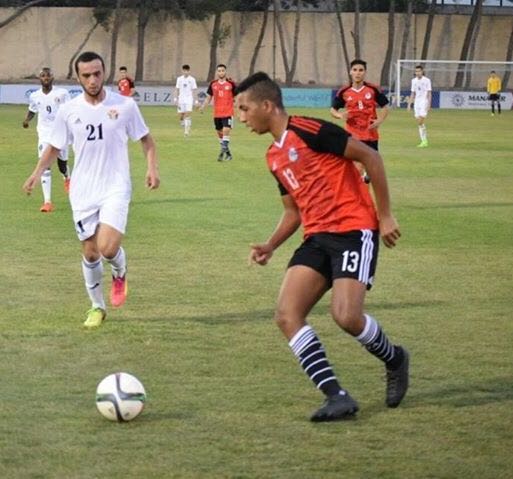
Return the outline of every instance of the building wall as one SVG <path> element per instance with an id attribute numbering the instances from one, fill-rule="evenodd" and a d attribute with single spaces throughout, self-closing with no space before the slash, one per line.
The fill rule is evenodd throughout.
<path id="1" fill-rule="evenodd" d="M 20 17 L 0 30 L 0 81 L 16 81 L 35 76 L 42 66 L 52 67 L 58 80 L 66 78 L 69 60 L 93 23 L 91 8 L 31 8 Z M 173 83 L 183 63 L 189 63 L 198 81 L 205 82 L 209 66 L 209 42 L 213 19 L 202 22 L 172 21 L 154 17 L 148 25 L 146 34 L 144 81 L 159 83 Z M 335 86 L 347 81 L 336 14 L 326 13 L 303 13 L 301 20 L 298 62 L 296 80 L 302 84 Z M 240 79 L 247 75 L 254 46 L 261 25 L 263 13 L 229 13 L 223 14 L 223 23 L 230 27 L 231 35 L 218 50 L 218 62 L 228 63 L 230 75 L 235 79 Z M 386 13 L 361 14 L 361 55 L 369 64 L 368 80 L 378 83 L 387 45 L 388 26 Z M 458 60 L 470 15 L 438 15 L 434 23 L 429 58 Z M 511 15 L 483 16 L 474 55 L 474 60 L 504 60 L 513 20 Z M 117 66 L 125 64 L 133 74 L 135 69 L 137 24 L 135 12 L 126 11 L 118 42 Z M 276 36 L 277 47 L 273 49 L 273 15 L 269 15 L 267 29 L 256 67 L 269 73 L 273 73 L 273 52 L 275 52 L 276 78 L 285 79 L 278 36 Z M 83 50 L 95 50 L 104 57 L 107 66 L 110 62 L 110 33 L 99 26 Z M 418 14 L 412 28 L 416 34 L 413 41 L 413 30 L 408 47 L 407 57 L 413 58 L 415 53 L 420 56 L 427 16 Z M 343 20 L 350 57 L 355 54 L 350 33 L 353 25 L 353 14 L 343 14 Z M 286 37 L 291 51 L 295 14 L 284 13 L 283 20 Z M 397 13 L 394 61 L 398 57 L 404 26 L 403 15 Z M 14 9 L 0 9 L 0 20 L 8 17 Z M 483 84 L 485 76 L 485 72 L 474 76 L 474 83 Z M 438 74 L 440 82 L 451 81 L 446 75 Z"/>

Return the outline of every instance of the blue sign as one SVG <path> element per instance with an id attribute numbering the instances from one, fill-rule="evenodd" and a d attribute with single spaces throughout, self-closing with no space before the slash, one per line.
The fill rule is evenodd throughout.
<path id="1" fill-rule="evenodd" d="M 332 89 L 306 88 L 282 88 L 282 94 L 285 107 L 305 107 L 328 108 L 331 106 Z"/>

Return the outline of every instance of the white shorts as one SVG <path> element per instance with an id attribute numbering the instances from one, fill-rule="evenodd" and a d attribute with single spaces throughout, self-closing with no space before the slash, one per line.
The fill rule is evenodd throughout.
<path id="1" fill-rule="evenodd" d="M 73 219 L 78 237 L 80 241 L 84 241 L 94 235 L 100 223 L 108 225 L 112 227 L 124 235 L 128 217 L 130 198 L 125 195 L 114 195 L 109 197 L 100 205 L 95 209 L 90 209 L 86 211 L 80 210 L 73 210 Z"/>
<path id="2" fill-rule="evenodd" d="M 181 113 L 192 112 L 193 108 L 193 101 L 191 100 L 189 101 L 178 101 L 177 107 L 178 113 Z"/>
<path id="3" fill-rule="evenodd" d="M 427 102 L 424 101 L 419 103 L 414 103 L 414 114 L 415 118 L 423 118 L 427 117 L 428 113 L 428 106 Z"/>
<path id="4" fill-rule="evenodd" d="M 42 154 L 46 148 L 49 144 L 50 143 L 43 142 L 39 142 L 38 145 L 38 158 L 41 158 Z M 60 149 L 59 159 L 66 161 L 68 160 L 68 150 L 69 149 L 65 148 L 61 150 Z"/>

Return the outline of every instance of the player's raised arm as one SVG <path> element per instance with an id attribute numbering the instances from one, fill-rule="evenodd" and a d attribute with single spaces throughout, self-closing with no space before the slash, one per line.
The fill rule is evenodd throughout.
<path id="1" fill-rule="evenodd" d="M 294 234 L 301 224 L 301 220 L 298 208 L 291 195 L 285 194 L 282 199 L 284 210 L 282 215 L 274 231 L 270 237 L 265 243 L 251 244 L 251 249 L 249 258 L 249 262 L 261 265 L 266 265 L 272 256 L 274 251 L 291 236 Z"/>
<path id="2" fill-rule="evenodd" d="M 398 223 L 392 213 L 388 185 L 383 161 L 379 153 L 366 145 L 356 140 L 349 138 L 345 149 L 344 156 L 349 159 L 362 163 L 372 180 L 372 186 L 375 194 L 378 216 L 379 220 L 380 234 L 384 244 L 388 247 L 394 247 L 400 236 L 401 236 Z"/>

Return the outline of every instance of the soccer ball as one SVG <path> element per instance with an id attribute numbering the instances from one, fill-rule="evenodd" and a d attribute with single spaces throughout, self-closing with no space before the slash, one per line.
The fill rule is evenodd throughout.
<path id="1" fill-rule="evenodd" d="M 136 377 L 128 373 L 121 372 L 111 374 L 106 377 L 98 384 L 96 392 L 96 404 L 97 408 L 102 415 L 109 420 L 121 422 L 131 421 L 141 413 L 144 407 L 146 397 L 146 393 L 143 385 Z"/>

